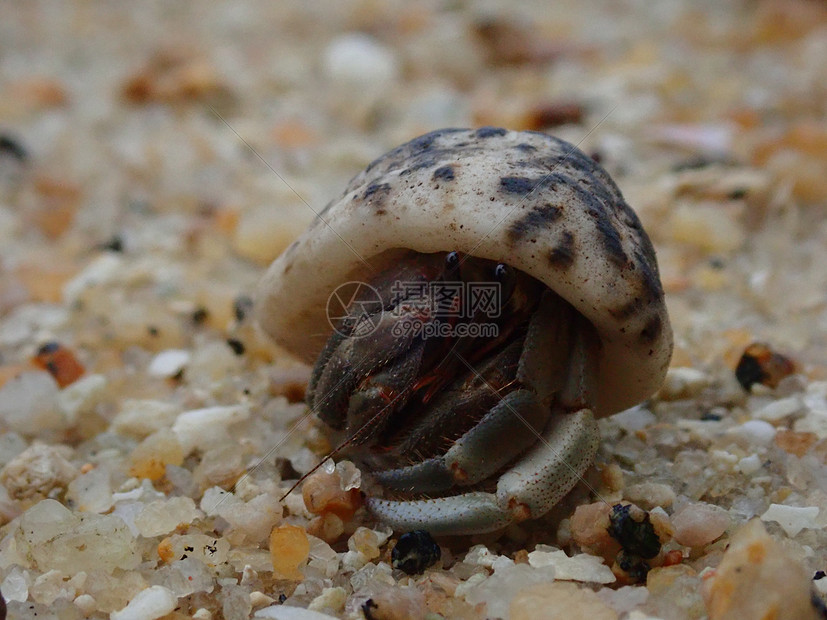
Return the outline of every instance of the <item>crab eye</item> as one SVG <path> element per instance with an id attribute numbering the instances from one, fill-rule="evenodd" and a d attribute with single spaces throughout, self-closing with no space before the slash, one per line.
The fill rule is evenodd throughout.
<path id="1" fill-rule="evenodd" d="M 445 258 L 445 267 L 448 272 L 452 272 L 458 268 L 460 263 L 460 256 L 458 251 L 452 251 L 447 254 Z"/>
<path id="2" fill-rule="evenodd" d="M 500 303 L 504 304 L 510 300 L 515 288 L 516 280 L 516 275 L 514 269 L 503 263 L 498 263 L 495 267 L 493 271 L 494 280 L 500 285 L 499 296 L 500 294 Z"/>

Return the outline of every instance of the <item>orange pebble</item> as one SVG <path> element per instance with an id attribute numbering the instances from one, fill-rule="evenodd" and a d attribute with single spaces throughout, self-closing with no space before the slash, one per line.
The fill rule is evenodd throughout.
<path id="1" fill-rule="evenodd" d="M 302 495 L 307 509 L 314 514 L 322 514 L 328 512 L 335 514 L 344 521 L 350 520 L 362 503 L 361 494 L 358 489 L 343 491 L 340 485 L 340 477 L 338 473 L 329 474 L 320 470 L 307 478 L 302 488 Z"/>
<path id="2" fill-rule="evenodd" d="M 776 434 L 775 439 L 775 444 L 783 450 L 800 458 L 806 454 L 818 441 L 818 435 L 808 432 L 799 432 L 783 429 L 779 429 Z"/>
<path id="3" fill-rule="evenodd" d="M 271 532 L 269 540 L 269 548 L 273 565 L 275 578 L 299 581 L 303 579 L 303 575 L 299 569 L 309 555 L 310 543 L 305 530 L 301 527 L 290 525 L 282 525 L 274 528 Z"/>
<path id="4" fill-rule="evenodd" d="M 85 372 L 83 365 L 79 362 L 71 350 L 56 342 L 49 342 L 40 347 L 32 362 L 37 366 L 50 373 L 62 389 L 80 378 Z"/>
<path id="5" fill-rule="evenodd" d="M 174 558 L 174 550 L 171 539 L 168 537 L 162 540 L 158 545 L 157 550 L 158 555 L 162 561 L 167 562 L 171 562 Z"/>

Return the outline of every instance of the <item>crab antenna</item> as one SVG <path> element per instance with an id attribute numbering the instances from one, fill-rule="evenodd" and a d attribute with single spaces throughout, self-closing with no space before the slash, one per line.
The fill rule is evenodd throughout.
<path id="1" fill-rule="evenodd" d="M 356 440 L 371 426 L 373 422 L 380 418 L 388 409 L 392 405 L 402 396 L 404 392 L 400 392 L 395 398 L 373 416 L 366 421 L 357 431 L 347 438 L 322 459 L 320 462 L 298 480 L 278 501 L 282 501 L 291 493 L 307 478 L 318 470 L 326 461 L 330 459 Z"/>

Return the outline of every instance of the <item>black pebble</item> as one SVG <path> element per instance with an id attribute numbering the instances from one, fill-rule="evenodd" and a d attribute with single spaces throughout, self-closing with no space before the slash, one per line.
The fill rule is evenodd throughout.
<path id="1" fill-rule="evenodd" d="M 245 295 L 241 295 L 234 300 L 234 311 L 235 317 L 238 322 L 242 322 L 249 314 L 252 311 L 254 303 L 251 297 Z"/>
<path id="2" fill-rule="evenodd" d="M 7 153 L 19 161 L 24 162 L 28 157 L 27 151 L 19 141 L 9 135 L 3 134 L 0 137 L 0 152 Z"/>
<path id="3" fill-rule="evenodd" d="M 755 383 L 762 383 L 765 379 L 765 373 L 759 361 L 752 356 L 744 355 L 740 360 L 736 368 L 735 373 L 736 379 L 745 390 L 749 391 Z"/>
<path id="4" fill-rule="evenodd" d="M 245 346 L 240 340 L 232 338 L 228 338 L 226 342 L 235 354 L 239 356 L 244 354 L 245 350 Z"/>
<path id="5" fill-rule="evenodd" d="M 650 521 L 648 513 L 644 513 L 642 520 L 636 520 L 630 513 L 631 505 L 616 504 L 612 508 L 608 533 L 620 543 L 626 553 L 646 559 L 653 558 L 660 552 L 661 544 Z"/>
<path id="6" fill-rule="evenodd" d="M 415 530 L 401 535 L 392 552 L 392 566 L 410 575 L 418 574 L 437 562 L 441 556 L 441 549 L 426 530 Z"/>
<path id="7" fill-rule="evenodd" d="M 191 317 L 192 322 L 196 325 L 200 325 L 204 323 L 209 317 L 209 313 L 207 309 L 203 307 L 198 307 L 193 313 Z"/>
<path id="8" fill-rule="evenodd" d="M 618 553 L 616 560 L 618 565 L 631 579 L 637 583 L 644 583 L 650 568 L 647 562 L 638 556 L 626 552 L 622 550 Z"/>
<path id="9" fill-rule="evenodd" d="M 114 252 L 116 253 L 120 253 L 124 251 L 124 245 L 122 237 L 115 235 L 108 241 L 98 246 L 101 250 Z"/>
<path id="10" fill-rule="evenodd" d="M 38 348 L 37 355 L 46 355 L 54 353 L 58 351 L 62 347 L 59 343 L 54 341 L 50 341 L 42 345 Z"/>

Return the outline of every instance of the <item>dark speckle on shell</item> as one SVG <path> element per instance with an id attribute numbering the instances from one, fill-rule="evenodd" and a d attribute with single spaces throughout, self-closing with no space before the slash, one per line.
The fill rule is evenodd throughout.
<path id="1" fill-rule="evenodd" d="M 642 341 L 649 343 L 654 342 L 660 335 L 662 327 L 662 321 L 660 317 L 656 315 L 651 318 L 646 324 L 640 335 Z"/>
<path id="2" fill-rule="evenodd" d="M 636 250 L 634 255 L 637 266 L 641 275 L 641 285 L 644 296 L 647 301 L 655 301 L 663 297 L 663 291 L 654 257 L 654 251 L 649 244 L 649 249 L 651 257 Z"/>
<path id="3" fill-rule="evenodd" d="M 508 227 L 508 237 L 513 243 L 523 239 L 539 230 L 543 230 L 561 217 L 561 210 L 559 206 L 546 203 L 534 207 L 525 212 Z"/>
<path id="4" fill-rule="evenodd" d="M 486 126 L 479 128 L 476 132 L 476 137 L 482 139 L 493 137 L 504 136 L 508 131 L 502 128 Z"/>
<path id="5" fill-rule="evenodd" d="M 517 176 L 507 176 L 500 179 L 500 187 L 503 192 L 523 196 L 528 195 L 544 182 L 546 177 L 532 178 Z"/>
<path id="6" fill-rule="evenodd" d="M 455 174 L 453 166 L 449 165 L 445 165 L 440 167 L 435 170 L 432 177 L 434 181 L 451 181 L 455 179 Z"/>
<path id="7" fill-rule="evenodd" d="M 555 268 L 567 268 L 573 263 L 575 255 L 574 238 L 573 234 L 569 231 L 563 231 L 561 235 L 560 242 L 549 252 L 548 259 L 550 265 Z"/>
<path id="8" fill-rule="evenodd" d="M 366 188 L 364 194 L 362 195 L 362 199 L 375 208 L 375 211 L 382 211 L 387 197 L 392 191 L 392 186 L 387 183 L 373 183 Z"/>
<path id="9" fill-rule="evenodd" d="M 607 256 L 613 263 L 622 268 L 626 267 L 628 262 L 628 258 L 623 248 L 619 232 L 610 219 L 604 215 L 596 218 L 597 231 L 601 236 L 601 241 Z"/>
<path id="10" fill-rule="evenodd" d="M 390 192 L 392 188 L 389 183 L 385 183 L 379 184 L 375 183 L 368 186 L 363 194 L 362 198 L 366 200 L 369 199 L 378 194 L 386 194 Z"/>

